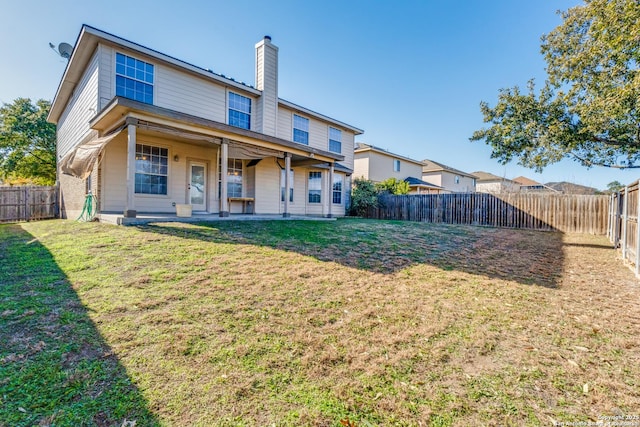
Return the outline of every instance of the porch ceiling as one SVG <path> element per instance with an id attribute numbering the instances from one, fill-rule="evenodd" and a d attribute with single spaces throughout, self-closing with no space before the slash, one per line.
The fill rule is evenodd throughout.
<path id="1" fill-rule="evenodd" d="M 197 142 L 188 137 L 190 143 L 217 143 L 213 138 L 224 138 L 234 141 L 278 151 L 291 153 L 295 159 L 313 159 L 317 162 L 327 162 L 332 163 L 344 160 L 344 156 L 256 132 L 238 128 L 222 123 L 127 99 L 116 97 L 90 121 L 90 126 L 104 135 L 114 129 L 126 123 L 136 124 L 138 120 L 165 126 L 196 135 L 202 135 Z M 212 137 L 212 141 L 206 141 L 207 137 Z M 176 138 L 186 138 L 183 136 L 175 135 Z"/>

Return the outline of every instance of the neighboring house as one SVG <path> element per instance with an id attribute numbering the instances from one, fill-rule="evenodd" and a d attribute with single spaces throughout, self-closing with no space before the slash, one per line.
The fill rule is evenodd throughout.
<path id="1" fill-rule="evenodd" d="M 522 176 L 513 179 L 513 181 L 520 185 L 520 192 L 537 192 L 559 193 L 557 190 L 546 185 L 535 181 L 529 178 Z"/>
<path id="2" fill-rule="evenodd" d="M 479 171 L 477 172 L 473 172 L 473 175 L 476 176 L 476 191 L 480 192 L 496 194 L 503 193 L 514 193 L 520 191 L 520 185 L 514 181 L 485 172 Z"/>
<path id="3" fill-rule="evenodd" d="M 121 213 L 126 217 L 134 217 L 139 213 L 175 213 L 177 204 L 190 204 L 193 210 L 225 216 L 247 210 L 260 214 L 343 216 L 353 168 L 354 139 L 362 130 L 278 97 L 278 49 L 267 35 L 256 46 L 255 87 L 196 66 L 89 26 L 84 25 L 81 30 L 54 99 L 48 119 L 57 125 L 57 153 L 62 215 L 73 219 L 81 212 L 86 193 L 90 190 L 97 198 L 100 213 Z"/>
<path id="4" fill-rule="evenodd" d="M 404 180 L 409 184 L 410 191 L 409 194 L 437 194 L 446 193 L 446 191 L 441 187 L 419 179 L 414 177 L 409 177 Z"/>
<path id="5" fill-rule="evenodd" d="M 411 194 L 427 194 L 430 192 L 440 192 L 440 187 L 424 181 L 420 179 L 422 172 L 422 162 L 396 154 L 382 148 L 358 142 L 356 145 L 354 153 L 354 171 L 353 176 L 356 178 L 364 178 L 376 183 L 392 178 L 409 182 Z"/>
<path id="6" fill-rule="evenodd" d="M 424 159 L 422 169 L 422 179 L 427 180 L 432 183 L 443 188 L 444 191 L 450 193 L 468 193 L 476 191 L 476 176 L 428 159 Z"/>

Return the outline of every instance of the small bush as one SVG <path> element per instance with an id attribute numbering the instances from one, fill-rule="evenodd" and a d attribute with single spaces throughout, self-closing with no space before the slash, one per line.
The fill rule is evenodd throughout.
<path id="1" fill-rule="evenodd" d="M 357 178 L 353 181 L 351 197 L 350 215 L 361 216 L 366 216 L 368 210 L 377 206 L 378 202 L 378 192 L 374 184 L 370 181 L 363 178 Z"/>

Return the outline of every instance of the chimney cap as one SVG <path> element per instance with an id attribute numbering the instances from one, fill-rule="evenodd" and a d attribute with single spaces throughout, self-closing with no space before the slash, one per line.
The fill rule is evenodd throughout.
<path id="1" fill-rule="evenodd" d="M 266 40 L 271 41 L 272 39 L 270 35 L 265 35 L 264 38 Z"/>

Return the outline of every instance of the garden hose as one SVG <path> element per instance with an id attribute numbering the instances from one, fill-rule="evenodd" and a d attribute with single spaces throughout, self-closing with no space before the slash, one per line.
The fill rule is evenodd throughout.
<path id="1" fill-rule="evenodd" d="M 95 196 L 90 192 L 86 196 L 82 212 L 76 221 L 85 222 L 89 222 L 94 220 L 97 213 L 97 200 Z"/>

